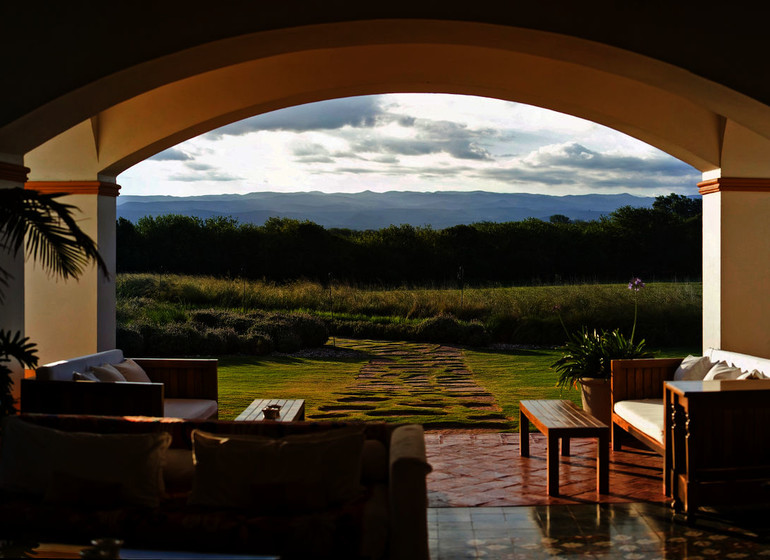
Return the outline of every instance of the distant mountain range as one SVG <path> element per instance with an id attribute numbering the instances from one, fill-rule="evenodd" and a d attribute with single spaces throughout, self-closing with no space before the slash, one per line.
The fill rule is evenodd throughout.
<path id="1" fill-rule="evenodd" d="M 540 194 L 475 192 L 442 192 L 428 193 L 392 191 L 383 193 L 365 192 L 349 194 L 335 193 L 330 194 L 315 191 L 296 193 L 256 192 L 240 195 L 229 194 L 182 197 L 166 196 L 120 196 L 117 200 L 117 216 L 136 222 L 140 217 L 178 214 L 201 217 L 230 216 L 242 223 L 263 224 L 269 217 L 283 217 L 311 221 L 328 228 L 345 228 L 359 230 L 384 228 L 393 225 L 410 224 L 416 226 L 431 226 L 436 229 L 485 221 L 496 222 L 519 221 L 531 217 L 547 220 L 553 215 L 560 214 L 575 220 L 595 220 L 623 206 L 650 207 L 655 197 L 643 197 L 626 194 L 600 194 L 553 196 Z"/>

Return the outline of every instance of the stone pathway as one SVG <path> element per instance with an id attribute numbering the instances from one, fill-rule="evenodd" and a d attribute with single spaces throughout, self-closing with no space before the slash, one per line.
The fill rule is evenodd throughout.
<path id="1" fill-rule="evenodd" d="M 367 353 L 371 357 L 361 368 L 354 382 L 343 392 L 337 393 L 335 401 L 318 408 L 320 412 L 313 415 L 313 419 L 383 419 L 388 416 L 401 416 L 404 422 L 418 422 L 428 429 L 458 427 L 471 420 L 478 429 L 504 430 L 512 427 L 492 395 L 476 383 L 464 360 L 461 348 L 436 344 L 403 342 L 338 340 L 337 346 Z"/>

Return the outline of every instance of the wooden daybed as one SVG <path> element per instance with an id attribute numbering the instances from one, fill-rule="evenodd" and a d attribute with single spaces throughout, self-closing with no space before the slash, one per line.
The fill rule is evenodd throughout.
<path id="1" fill-rule="evenodd" d="M 770 503 L 770 379 L 737 379 L 739 374 L 743 377 L 762 377 L 770 374 L 770 360 L 728 351 L 709 349 L 706 353 L 710 367 L 720 366 L 722 375 L 712 379 L 691 379 L 681 372 L 682 359 L 612 360 L 612 449 L 619 450 L 630 435 L 664 457 L 663 490 L 677 510 L 691 517 L 701 505 L 744 505 L 750 503 Z"/>

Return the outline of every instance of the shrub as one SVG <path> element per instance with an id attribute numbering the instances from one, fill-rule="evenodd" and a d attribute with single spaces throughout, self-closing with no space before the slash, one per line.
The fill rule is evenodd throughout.
<path id="1" fill-rule="evenodd" d="M 460 339 L 460 343 L 467 346 L 483 346 L 489 343 L 489 336 L 483 324 L 478 321 L 474 320 L 462 326 L 462 330 Z"/>
<path id="2" fill-rule="evenodd" d="M 428 318 L 421 322 L 417 328 L 417 339 L 429 342 L 444 343 L 459 343 L 462 333 L 462 329 L 457 319 L 450 315 L 440 315 L 440 316 Z"/>
<path id="3" fill-rule="evenodd" d="M 188 356 L 201 355 L 201 348 L 203 337 L 200 330 L 189 324 L 174 323 L 162 326 L 149 337 L 145 336 L 145 351 L 150 355 L 163 357 L 176 356 Z"/>
<path id="4" fill-rule="evenodd" d="M 139 329 L 135 326 L 126 326 L 118 324 L 116 331 L 116 347 L 121 349 L 125 356 L 139 357 L 144 355 L 145 351 L 144 344 L 144 338 Z"/>
<path id="5" fill-rule="evenodd" d="M 274 346 L 272 338 L 268 334 L 259 332 L 251 332 L 240 337 L 239 341 L 240 341 L 239 349 L 241 353 L 249 355 L 261 355 L 268 354 L 274 350 Z"/>

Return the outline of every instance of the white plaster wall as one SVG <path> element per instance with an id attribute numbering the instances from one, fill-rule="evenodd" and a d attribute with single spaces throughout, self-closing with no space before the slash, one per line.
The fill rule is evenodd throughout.
<path id="1" fill-rule="evenodd" d="M 721 292 L 722 283 L 721 278 L 722 246 L 721 191 L 703 196 L 702 241 L 703 250 L 702 261 L 703 272 L 702 276 L 703 320 L 703 345 L 704 353 L 709 348 L 721 348 L 722 339 L 721 305 L 722 307 Z"/>
<path id="2" fill-rule="evenodd" d="M 91 198 L 98 198 L 98 236 L 94 238 L 97 242 L 99 251 L 110 272 L 109 279 L 97 271 L 98 300 L 97 321 L 97 351 L 109 350 L 116 347 L 116 295 L 115 291 L 116 263 L 116 198 L 111 196 L 96 196 Z"/>
<path id="3" fill-rule="evenodd" d="M 52 361 L 70 358 L 97 351 L 98 301 L 98 271 L 94 265 L 89 265 L 78 280 L 63 280 L 46 274 L 37 263 L 30 260 L 25 265 L 26 284 L 25 297 L 25 320 L 28 334 L 38 345 L 41 365 Z M 94 195 L 70 195 L 59 199 L 80 209 L 74 214 L 82 230 L 94 239 L 98 239 L 98 197 Z"/>
<path id="4" fill-rule="evenodd" d="M 721 201 L 721 303 L 718 307 L 721 313 L 721 348 L 764 357 L 770 357 L 770 218 L 770 192 L 736 192 L 726 191 L 719 194 Z M 704 301 L 704 315 L 714 309 L 713 303 Z M 704 275 L 704 282 L 715 275 Z M 715 195 L 705 195 L 705 201 Z M 708 223 L 713 223 L 713 217 L 709 217 Z"/>

